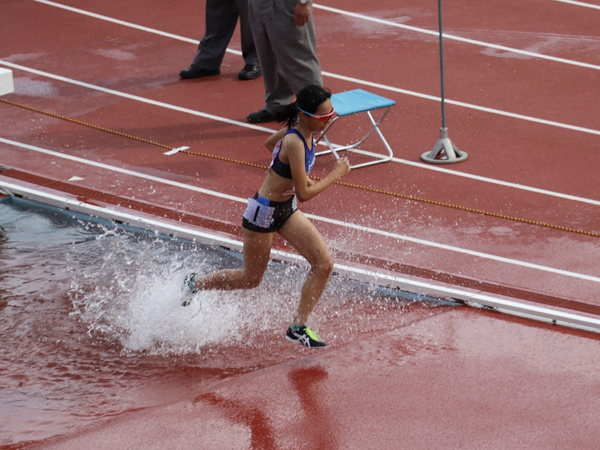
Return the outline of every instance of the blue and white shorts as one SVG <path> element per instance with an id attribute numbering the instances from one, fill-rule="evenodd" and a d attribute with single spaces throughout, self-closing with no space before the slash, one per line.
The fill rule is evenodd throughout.
<path id="1" fill-rule="evenodd" d="M 242 227 L 251 231 L 263 233 L 270 233 L 275 232 L 282 228 L 285 223 L 297 209 L 297 203 L 295 195 L 284 202 L 274 202 L 258 195 L 258 193 L 248 200 L 248 205 L 243 215 L 242 223 Z"/>

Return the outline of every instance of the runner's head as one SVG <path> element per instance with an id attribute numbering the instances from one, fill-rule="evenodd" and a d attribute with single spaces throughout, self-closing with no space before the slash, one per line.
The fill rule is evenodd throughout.
<path id="1" fill-rule="evenodd" d="M 282 121 L 286 121 L 288 129 L 294 126 L 301 116 L 303 117 L 314 131 L 322 130 L 332 119 L 335 112 L 331 104 L 331 92 L 327 89 L 317 85 L 309 85 L 302 89 L 298 94 L 295 102 L 281 114 Z"/>

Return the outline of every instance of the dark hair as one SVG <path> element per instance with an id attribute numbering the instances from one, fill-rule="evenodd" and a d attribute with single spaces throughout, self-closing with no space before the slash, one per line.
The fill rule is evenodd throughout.
<path id="1" fill-rule="evenodd" d="M 295 102 L 281 109 L 278 113 L 278 122 L 286 122 L 287 128 L 291 128 L 295 125 L 299 112 L 299 108 L 309 113 L 314 114 L 322 103 L 331 97 L 331 91 L 318 85 L 308 85 L 301 90 L 298 94 Z"/>

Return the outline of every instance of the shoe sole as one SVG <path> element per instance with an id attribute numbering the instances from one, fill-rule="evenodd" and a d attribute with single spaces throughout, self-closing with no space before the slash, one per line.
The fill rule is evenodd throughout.
<path id="1" fill-rule="evenodd" d="M 187 75 L 182 75 L 180 72 L 180 78 L 183 79 L 195 79 L 204 77 L 209 76 L 213 76 L 218 75 L 222 72 L 219 71 L 218 72 L 212 73 L 206 73 L 198 75 L 191 76 Z"/>
<path id="2" fill-rule="evenodd" d="M 185 298 L 181 304 L 184 307 L 186 307 L 190 305 L 193 299 L 193 294 L 186 294 Z"/>
<path id="3" fill-rule="evenodd" d="M 288 341 L 300 344 L 301 345 L 306 348 L 315 349 L 321 349 L 326 347 L 326 345 L 321 346 L 317 346 L 313 347 L 304 345 L 300 340 L 290 338 L 290 337 L 286 335 L 285 337 Z"/>
<path id="4" fill-rule="evenodd" d="M 189 306 L 194 298 L 194 297 L 197 292 L 193 292 L 189 285 L 191 283 L 195 283 L 199 274 L 192 272 L 184 278 L 184 284 L 182 287 L 184 294 L 184 299 L 182 303 L 183 307 Z"/>
<path id="5" fill-rule="evenodd" d="M 238 76 L 238 79 L 243 81 L 247 81 L 255 79 L 260 77 L 261 75 L 261 73 L 257 74 L 259 75 L 251 76 L 252 77 L 244 76 Z"/>

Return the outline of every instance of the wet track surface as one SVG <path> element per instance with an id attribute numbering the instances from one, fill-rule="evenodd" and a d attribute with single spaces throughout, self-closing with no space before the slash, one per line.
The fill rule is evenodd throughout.
<path id="1" fill-rule="evenodd" d="M 597 437 L 594 428 L 599 374 L 594 357 L 599 342 L 596 336 L 432 301 L 410 301 L 368 285 L 334 277 L 314 317 L 321 335 L 330 345 L 325 351 L 308 351 L 286 341 L 282 333 L 295 304 L 299 268 L 273 263 L 262 286 L 248 293 L 203 294 L 188 308 L 181 307 L 180 279 L 189 267 L 213 270 L 214 265 L 236 267 L 240 259 L 228 251 L 87 222 L 19 199 L 0 203 L 2 234 L 0 253 L 4 268 L 0 280 L 2 300 L 1 409 L 11 412 L 2 427 L 0 444 L 33 442 L 68 432 L 71 438 L 46 441 L 40 448 L 240 448 L 274 449 L 297 445 L 301 448 L 380 448 L 401 440 L 406 448 L 510 448 L 562 448 L 578 441 L 577 449 L 594 448 Z"/>
<path id="2" fill-rule="evenodd" d="M 247 293 L 204 293 L 188 308 L 180 308 L 180 281 L 191 268 L 208 272 L 222 266 L 239 267 L 240 255 L 226 250 L 71 217 L 16 199 L 0 202 L 0 448 L 177 448 L 238 449 L 324 448 L 598 449 L 598 335 L 477 309 L 411 298 L 335 275 L 311 320 L 330 348 L 317 354 L 284 341 L 282 334 L 295 307 L 305 268 L 273 262 L 261 287 Z M 452 140 L 470 156 L 464 163 L 442 167 L 421 164 L 419 157 L 438 139 L 440 118 L 436 3 L 389 0 L 368 4 L 350 0 L 333 0 L 313 5 L 325 85 L 335 92 L 361 88 L 397 101 L 381 128 L 395 153 L 393 162 L 353 171 L 343 180 L 360 187 L 337 186 L 302 207 L 324 236 L 338 264 L 350 264 L 395 275 L 593 316 L 600 314 L 600 218 L 599 135 L 597 87 L 600 60 L 597 9 L 550 1 L 452 2 L 444 5 L 446 114 Z M 182 82 L 177 72 L 188 65 L 203 31 L 204 3 L 63 1 L 0 1 L 0 67 L 12 69 L 16 91 L 1 98 L 39 111 L 0 102 L 0 166 L 16 167 L 0 174 L 0 182 L 141 216 L 239 239 L 243 205 L 262 180 L 270 157 L 261 144 L 276 125 L 249 126 L 245 115 L 261 107 L 264 93 L 261 79 L 240 83 L 239 37 L 235 35 L 219 76 Z M 335 143 L 362 131 L 365 126 L 349 117 L 332 137 Z M 333 160 L 320 156 L 313 172 L 319 177 L 329 172 Z M 164 154 L 167 149 L 190 145 L 192 153 Z M 276 239 L 276 250 L 291 250 Z M 90 128 L 67 118 L 101 127 Z M 353 154 L 354 164 L 366 156 Z"/>

